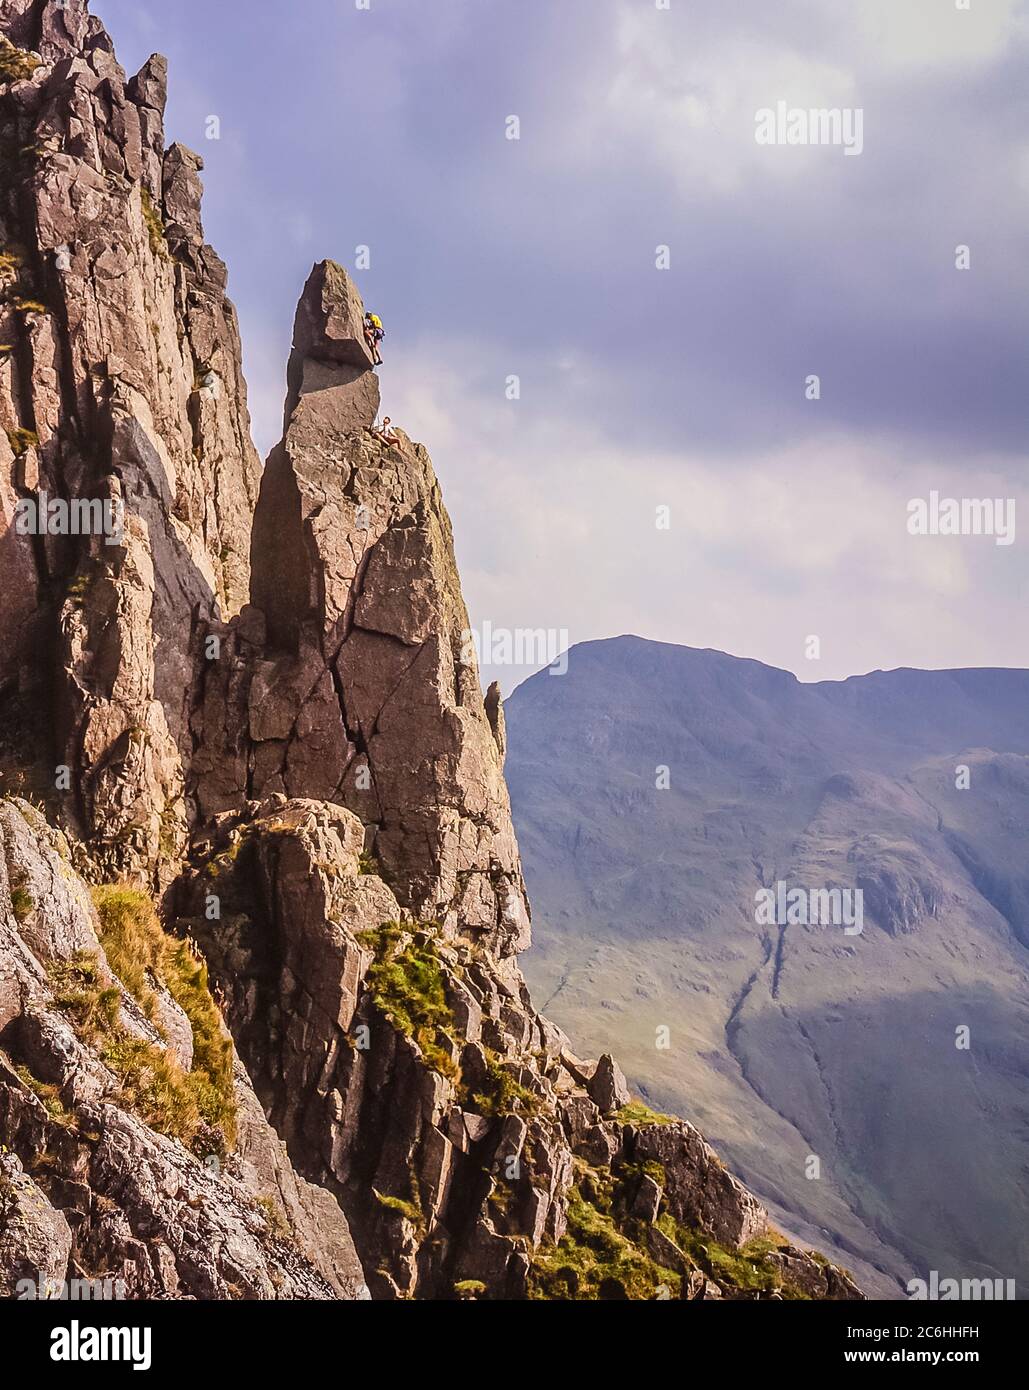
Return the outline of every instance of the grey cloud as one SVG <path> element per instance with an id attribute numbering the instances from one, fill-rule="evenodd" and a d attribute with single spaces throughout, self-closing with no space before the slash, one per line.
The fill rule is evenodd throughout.
<path id="1" fill-rule="evenodd" d="M 595 567 L 618 569 L 618 583 L 576 595 L 581 637 L 632 629 L 671 640 L 692 640 L 654 595 L 646 541 L 630 539 L 618 564 L 599 546 L 613 516 L 623 467 L 647 490 L 666 467 L 691 478 L 698 459 L 745 479 L 768 467 L 784 491 L 800 487 L 832 438 L 836 468 L 872 488 L 892 476 L 902 497 L 923 488 L 925 467 L 1009 478 L 1025 443 L 1029 157 L 1026 114 L 1027 5 L 976 6 L 958 31 L 945 3 L 826 0 L 693 0 L 661 13 L 641 0 L 393 1 L 364 14 L 332 0 L 280 5 L 161 0 L 160 41 L 173 62 L 171 134 L 201 147 L 207 161 L 207 232 L 228 260 L 246 342 L 261 446 L 268 449 L 278 431 L 284 363 L 296 295 L 313 259 L 371 245 L 374 266 L 361 282 L 389 328 L 385 392 L 417 414 L 454 504 L 472 602 L 532 615 L 545 602 L 532 570 L 544 561 L 551 585 L 581 586 L 590 550 L 561 511 L 539 522 L 548 479 L 596 467 Z M 865 153 L 853 160 L 832 149 L 758 149 L 752 136 L 755 106 L 808 92 L 865 109 Z M 707 555 L 711 588 L 723 584 L 748 611 L 753 654 L 790 666 L 790 654 L 770 648 L 760 609 L 768 594 L 791 597 L 801 612 L 805 579 L 766 556 L 761 565 L 731 536 Z M 870 660 L 890 592 L 905 601 L 910 583 L 902 568 L 849 610 L 853 662 Z M 156 0 L 102 0 L 124 61 L 141 63 L 154 39 L 138 25 Z M 1000 658 L 1011 613 L 997 594 L 983 604 L 975 654 Z M 532 554 L 513 555 L 491 517 L 516 521 L 525 507 Z M 434 402 L 414 387 L 446 367 L 462 388 Z M 909 650 L 923 661 L 933 645 L 923 606 Z M 674 596 L 688 572 L 665 557 L 659 583 Z M 222 114 L 224 140 L 203 144 L 203 119 L 212 110 Z M 503 378 L 521 375 L 523 399 L 504 414 Z M 962 631 L 977 629 L 975 592 L 960 598 Z M 941 613 L 938 645 L 952 665 L 961 659 Z M 520 114 L 523 141 L 504 142 L 503 119 Z M 656 244 L 672 246 L 672 271 L 652 269 Z M 958 242 L 972 246 L 972 271 L 952 268 Z M 822 401 L 804 400 L 804 376 L 822 376 Z M 742 651 L 749 627 L 733 618 L 723 629 Z M 879 644 L 902 658 L 905 637 L 892 631 Z M 458 411 L 454 432 L 433 438 L 447 409 Z M 525 478 L 520 496 L 502 487 L 505 469 Z M 846 561 L 838 593 L 863 587 Z M 886 502 L 868 524 L 889 527 Z M 1006 13 L 1021 25 L 997 39 Z"/>

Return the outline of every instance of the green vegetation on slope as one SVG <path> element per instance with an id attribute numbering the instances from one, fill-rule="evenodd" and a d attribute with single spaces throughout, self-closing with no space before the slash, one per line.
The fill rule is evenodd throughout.
<path id="1" fill-rule="evenodd" d="M 34 431 L 24 428 L 14 428 L 6 431 L 9 444 L 16 458 L 21 458 L 31 449 L 37 448 L 39 444 L 38 436 Z"/>
<path id="2" fill-rule="evenodd" d="M 33 1092 L 42 1103 L 53 1121 L 67 1127 L 74 1127 L 74 1115 L 64 1106 L 57 1086 L 40 1081 L 26 1066 L 18 1064 L 15 1069 L 19 1077 Z"/>
<path id="3" fill-rule="evenodd" d="M 669 1125 L 677 1122 L 674 1117 L 654 1111 L 641 1100 L 637 1099 L 631 1101 L 620 1109 L 617 1114 L 617 1119 L 622 1123 L 641 1128 L 654 1125 Z"/>
<path id="4" fill-rule="evenodd" d="M 233 1079 L 233 1048 L 210 990 L 206 963 L 196 957 L 188 940 L 176 940 L 163 931 L 152 901 L 145 893 L 124 885 L 102 886 L 92 890 L 100 922 L 100 937 L 112 968 L 152 1019 L 158 1001 L 148 978 L 148 971 L 161 981 L 189 1020 L 193 1037 L 193 1063 L 188 1078 L 202 1120 L 222 1135 L 227 1148 L 235 1143 L 236 1107 Z"/>
<path id="5" fill-rule="evenodd" d="M 532 1092 L 518 1081 L 500 1055 L 488 1048 L 484 1049 L 486 1060 L 486 1076 L 481 1089 L 467 1098 L 469 1104 L 484 1116 L 495 1117 L 516 1114 L 528 1117 L 538 1112 L 539 1100 Z"/>
<path id="6" fill-rule="evenodd" d="M 149 192 L 144 186 L 140 189 L 143 220 L 147 230 L 150 247 L 153 254 L 163 259 L 168 259 L 168 251 L 162 216 Z"/>
<path id="7" fill-rule="evenodd" d="M 16 920 L 19 924 L 24 923 L 34 910 L 35 904 L 30 892 L 23 886 L 12 886 L 11 891 L 12 908 Z"/>
<path id="8" fill-rule="evenodd" d="M 661 1214 L 656 1223 L 659 1229 L 677 1244 L 694 1264 L 731 1295 L 733 1291 L 754 1293 L 779 1291 L 784 1299 L 804 1299 L 808 1296 L 784 1281 L 779 1269 L 767 1261 L 768 1255 L 788 1244 L 785 1238 L 776 1233 L 753 1240 L 736 1250 L 725 1247 L 701 1232 L 691 1231 L 673 1221 L 668 1214 Z"/>
<path id="9" fill-rule="evenodd" d="M 632 1197 L 645 1174 L 663 1187 L 666 1175 L 659 1164 L 623 1165 L 612 1171 L 577 1161 L 578 1182 L 570 1193 L 567 1231 L 559 1243 L 546 1242 L 536 1250 L 530 1275 L 529 1296 L 534 1299 L 569 1300 L 645 1300 L 681 1297 L 682 1273 L 665 1267 L 648 1251 L 648 1223 L 630 1214 Z M 791 1286 L 767 1257 L 788 1242 L 775 1231 L 736 1250 L 727 1249 L 705 1234 L 679 1225 L 667 1211 L 660 1211 L 654 1227 L 681 1252 L 675 1263 L 687 1272 L 698 1271 L 716 1283 L 727 1297 L 778 1291 L 785 1300 L 803 1299 L 808 1296 Z"/>
<path id="10" fill-rule="evenodd" d="M 399 1031 L 416 1042 L 429 1066 L 444 1076 L 456 1078 L 458 1069 L 451 1052 L 459 1041 L 457 1027 L 444 990 L 442 966 L 431 938 L 423 931 L 416 937 L 402 924 L 393 922 L 361 933 L 358 940 L 375 954 L 375 960 L 367 972 L 366 981 L 373 1002 Z"/>
<path id="11" fill-rule="evenodd" d="M 99 920 L 99 935 L 111 967 L 153 1023 L 159 1014 L 159 998 L 154 983 L 160 981 L 189 1019 L 193 1036 L 193 1064 L 187 1072 L 171 1052 L 153 1042 L 132 1036 L 120 1023 L 121 991 L 102 980 L 97 956 L 84 952 L 49 968 L 57 1004 L 69 1017 L 80 1037 L 98 1050 L 102 1058 L 119 1079 L 123 1101 L 157 1131 L 172 1136 L 199 1154 L 229 1150 L 236 1140 L 236 1107 L 232 1070 L 232 1047 L 209 989 L 206 966 L 194 956 L 188 942 L 175 940 L 163 932 L 151 899 L 143 892 L 121 884 L 92 889 Z"/>
<path id="12" fill-rule="evenodd" d="M 681 1284 L 680 1275 L 659 1265 L 638 1242 L 632 1239 L 616 1220 L 617 1181 L 605 1169 L 589 1169 L 580 1164 L 580 1182 L 569 1194 L 567 1231 L 556 1246 L 549 1242 L 537 1250 L 530 1275 L 529 1296 L 534 1299 L 589 1301 L 621 1299 L 652 1300 L 662 1296 L 679 1297 Z"/>

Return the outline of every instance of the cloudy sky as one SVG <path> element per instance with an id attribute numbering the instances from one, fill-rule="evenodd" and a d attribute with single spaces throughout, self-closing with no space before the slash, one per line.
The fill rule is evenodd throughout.
<path id="1" fill-rule="evenodd" d="M 151 0 L 93 0 L 129 69 L 160 49 L 172 64 L 168 132 L 205 156 L 205 231 L 227 261 L 243 327 L 255 438 L 266 453 L 280 430 L 284 369 L 296 299 L 312 263 L 328 255 L 353 268 L 356 247 L 368 245 L 372 264 L 357 280 L 387 328 L 384 409 L 431 450 L 454 521 L 466 594 L 476 627 L 565 630 L 571 642 L 627 633 L 752 656 L 814 680 L 897 666 L 1029 665 L 1029 309 L 1029 0 L 759 0 L 366 0 Z M 907 504 L 936 490 L 943 497 L 1016 499 L 1016 543 L 999 547 L 990 536 L 910 536 Z M 784 101 L 788 108 L 841 107 L 863 112 L 863 149 L 757 143 L 755 113 Z M 524 670 L 484 670 L 510 690 Z M 958 246 L 969 247 L 970 269 L 956 268 Z M 820 638 L 820 659 L 806 658 L 808 637 Z"/>

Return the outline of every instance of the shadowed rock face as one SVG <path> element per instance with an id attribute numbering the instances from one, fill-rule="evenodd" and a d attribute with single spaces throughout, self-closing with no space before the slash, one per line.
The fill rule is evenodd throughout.
<path id="1" fill-rule="evenodd" d="M 885 1293 L 933 1268 L 963 1277 L 1024 1278 L 1029 1262 L 1024 1174 L 1029 1152 L 1019 1124 L 1026 1097 L 1029 777 L 1029 674 L 1022 670 L 898 671 L 811 685 L 752 661 L 627 637 L 574 648 L 566 677 L 534 676 L 508 701 L 509 779 L 538 927 L 525 972 L 540 1005 L 592 1051 L 613 1050 L 648 1098 L 695 1120 L 790 1230 L 817 1240 L 830 1231 L 867 1288 Z M 813 888 L 839 885 L 864 894 L 864 931 L 756 921 L 755 892 L 778 882 Z M 653 1046 L 659 1024 L 672 1032 L 667 1052 Z M 655 788 L 657 767 L 670 768 L 670 789 Z M 808 1178 L 808 1155 L 821 1158 L 821 1178 Z M 962 1025 L 972 1032 L 968 1051 L 955 1045 Z"/>
<path id="2" fill-rule="evenodd" d="M 506 726 L 498 689 L 482 696 L 446 513 L 427 451 L 403 435 L 389 447 L 371 430 L 380 396 L 363 337 L 361 296 L 338 264 L 316 265 L 300 300 L 287 376 L 285 431 L 258 487 L 225 270 L 201 236 L 199 158 L 179 145 L 163 150 L 164 61 L 155 56 L 127 83 L 104 30 L 79 0 L 0 0 L 0 30 L 15 46 L 0 67 L 0 136 L 35 153 L 4 174 L 0 218 L 12 252 L 2 313 L 15 350 L 0 360 L 0 407 L 10 453 L 0 456 L 4 580 L 13 590 L 0 666 L 6 728 L 39 733 L 38 744 L 0 744 L 4 784 L 35 789 L 66 836 L 23 799 L 0 803 L 0 1181 L 16 1216 L 0 1233 L 0 1292 L 17 1276 L 61 1278 L 85 1268 L 125 1279 L 129 1297 L 362 1297 L 364 1276 L 379 1297 L 860 1298 L 854 1282 L 771 1231 L 766 1213 L 692 1127 L 633 1102 L 613 1057 L 585 1062 L 533 1007 L 515 959 L 529 941 L 529 915 L 503 771 Z M 150 921 L 155 962 L 174 950 L 196 1008 L 181 1004 L 158 968 L 111 967 L 114 944 L 73 864 L 93 884 L 124 875 L 160 894 L 170 939 Z M 103 497 L 124 503 L 125 531 L 116 538 L 22 537 L 10 526 L 16 499 L 43 488 L 64 499 Z M 215 1123 L 211 1088 L 231 1089 L 236 1126 Z M 200 1160 L 218 1133 L 217 1171 Z M 212 1056 L 233 1064 L 215 1087 Z M 204 1119 L 183 1125 L 184 1095 Z"/>
<path id="3" fill-rule="evenodd" d="M 2 0 L 0 30 L 23 51 L 29 76 L 0 83 L 3 171 L 0 177 L 0 341 L 11 346 L 0 360 L 0 587 L 13 598 L 0 619 L 0 683 L 6 724 L 22 719 L 35 743 L 37 784 L 22 787 L 48 796 L 69 827 L 92 843 L 95 854 L 111 871 L 137 871 L 164 880 L 188 833 L 182 770 L 191 753 L 188 725 L 194 622 L 235 611 L 247 596 L 249 539 L 260 468 L 250 438 L 235 312 L 225 296 L 226 269 L 202 237 L 200 159 L 182 146 L 163 147 L 166 63 L 157 55 L 128 83 L 102 26 L 80 0 Z M 13 515 L 17 502 L 43 493 L 52 499 L 112 498 L 124 507 L 124 534 L 115 545 L 102 536 L 18 535 Z M 8 789 L 19 787 L 12 757 L 6 768 Z M 58 787 L 57 766 L 69 771 Z"/>

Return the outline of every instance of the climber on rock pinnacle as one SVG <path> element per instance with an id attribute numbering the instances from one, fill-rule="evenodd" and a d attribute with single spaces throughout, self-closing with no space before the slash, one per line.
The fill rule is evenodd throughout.
<path id="1" fill-rule="evenodd" d="M 365 338 L 373 355 L 374 365 L 381 365 L 383 361 L 380 354 L 379 345 L 385 335 L 381 320 L 376 314 L 367 311 L 364 322 Z"/>

